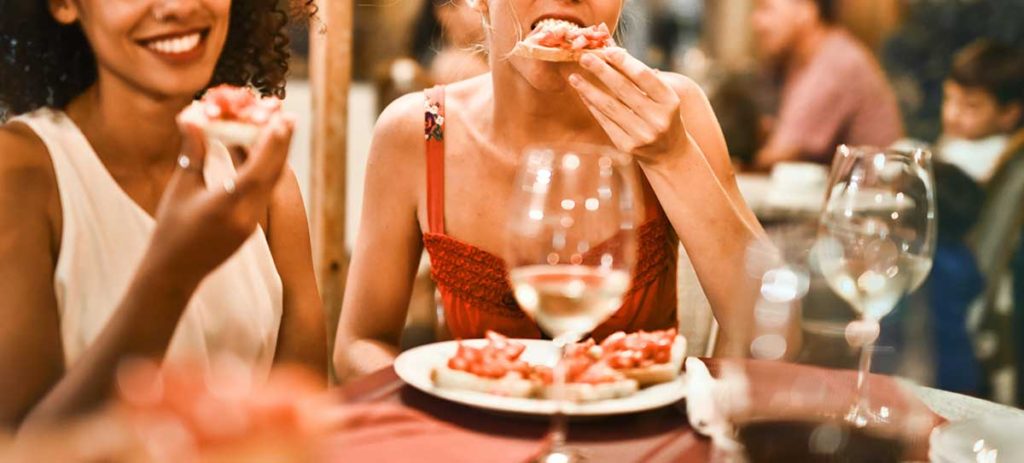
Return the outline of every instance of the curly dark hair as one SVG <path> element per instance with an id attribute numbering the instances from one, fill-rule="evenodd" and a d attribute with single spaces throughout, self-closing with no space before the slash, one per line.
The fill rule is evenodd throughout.
<path id="1" fill-rule="evenodd" d="M 0 120 L 4 120 L 6 113 L 19 114 L 43 107 L 63 107 L 96 81 L 97 65 L 91 48 L 78 24 L 62 25 L 51 16 L 47 0 L 0 0 L 0 83 Z M 274 0 L 247 0 L 232 2 L 228 36 L 209 86 L 221 84 L 251 85 L 263 94 L 283 97 L 290 53 L 287 29 L 291 17 L 310 16 L 316 13 L 315 0 L 297 0 L 293 2 Z"/>

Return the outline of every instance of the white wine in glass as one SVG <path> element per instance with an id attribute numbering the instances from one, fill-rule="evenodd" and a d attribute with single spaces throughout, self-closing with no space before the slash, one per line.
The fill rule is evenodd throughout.
<path id="1" fill-rule="evenodd" d="M 621 306 L 623 293 L 629 288 L 630 276 L 627 271 L 579 265 L 537 265 L 515 268 L 510 273 L 510 278 L 515 291 L 515 296 L 522 309 L 535 320 L 544 332 L 555 338 L 570 335 L 590 332 L 611 315 Z"/>

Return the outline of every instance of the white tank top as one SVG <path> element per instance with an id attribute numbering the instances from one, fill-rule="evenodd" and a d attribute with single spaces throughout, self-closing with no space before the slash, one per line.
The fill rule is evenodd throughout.
<path id="1" fill-rule="evenodd" d="M 85 137 L 72 120 L 61 111 L 42 109 L 13 119 L 27 125 L 41 138 L 49 152 L 56 176 L 63 217 L 61 247 L 55 269 L 54 284 L 60 317 L 61 333 L 66 365 L 72 365 L 101 332 L 119 303 L 148 246 L 155 227 L 155 220 L 124 192 L 106 169 Z M 187 360 L 209 363 L 216 355 L 229 354 L 249 364 L 259 376 L 264 376 L 270 367 L 274 356 L 282 312 L 282 286 L 263 230 L 258 228 L 233 256 L 203 280 L 183 313 L 166 354 L 165 361 Z M 204 173 L 208 185 L 219 185 L 236 174 L 227 150 L 219 143 L 210 143 Z"/>

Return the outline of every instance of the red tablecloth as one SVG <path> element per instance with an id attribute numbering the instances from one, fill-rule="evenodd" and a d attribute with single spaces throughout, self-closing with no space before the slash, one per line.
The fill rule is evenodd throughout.
<path id="1" fill-rule="evenodd" d="M 473 461 L 520 462 L 540 450 L 548 422 L 543 419 L 495 414 L 439 399 L 407 385 L 389 368 L 350 383 L 339 390 L 342 402 L 351 405 L 375 405 L 393 413 L 409 413 L 404 421 L 375 423 L 370 419 L 365 427 L 338 438 L 331 447 L 347 461 Z M 642 413 L 571 422 L 568 441 L 594 462 L 707 462 L 711 451 L 710 441 L 696 434 L 687 424 L 684 401 L 675 405 Z M 749 375 L 752 411 L 759 419 L 832 418 L 850 405 L 854 373 L 770 362 L 743 361 L 739 364 Z M 930 423 L 920 434 L 909 437 L 908 457 L 923 458 L 927 452 L 927 431 L 942 420 L 930 412 L 915 398 L 902 393 L 897 383 L 890 378 L 874 375 L 871 381 L 870 395 L 891 405 L 893 411 L 916 410 Z M 706 360 L 714 375 L 721 366 L 721 361 Z"/>

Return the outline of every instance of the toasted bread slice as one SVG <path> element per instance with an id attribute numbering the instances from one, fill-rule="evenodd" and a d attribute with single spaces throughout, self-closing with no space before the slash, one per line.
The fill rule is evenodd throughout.
<path id="1" fill-rule="evenodd" d="M 240 146 L 246 148 L 250 148 L 255 144 L 260 132 L 260 128 L 254 124 L 234 121 L 214 120 L 205 124 L 204 129 L 208 137 L 219 141 L 226 146 L 230 147 L 235 146 Z"/>
<path id="2" fill-rule="evenodd" d="M 637 392 L 639 388 L 637 381 L 630 379 L 623 379 L 618 381 L 592 384 L 590 383 L 570 383 L 566 385 L 566 390 L 565 399 L 574 402 L 588 402 L 625 397 L 629 396 Z M 550 385 L 540 388 L 540 397 L 548 399 L 555 399 L 555 386 Z"/>
<path id="3" fill-rule="evenodd" d="M 686 352 L 686 341 L 683 336 L 677 335 L 672 346 L 670 361 L 667 363 L 651 365 L 646 367 L 638 368 L 621 369 L 617 370 L 629 378 L 637 381 L 640 387 L 644 387 L 655 384 L 671 381 L 678 377 L 681 371 Z"/>
<path id="4" fill-rule="evenodd" d="M 578 61 L 583 52 L 588 50 L 574 50 L 541 46 L 524 42 L 518 42 L 512 51 L 512 54 L 523 57 L 537 60 L 553 62 L 573 62 Z"/>
<path id="5" fill-rule="evenodd" d="M 533 396 L 536 389 L 535 383 L 514 373 L 510 373 L 503 377 L 496 379 L 483 377 L 464 371 L 452 369 L 445 365 L 441 365 L 434 368 L 431 374 L 434 385 L 441 388 L 473 391 L 503 396 L 525 398 Z"/>

